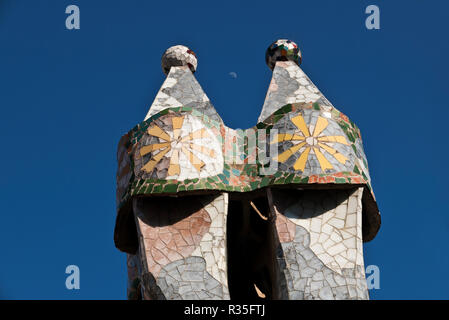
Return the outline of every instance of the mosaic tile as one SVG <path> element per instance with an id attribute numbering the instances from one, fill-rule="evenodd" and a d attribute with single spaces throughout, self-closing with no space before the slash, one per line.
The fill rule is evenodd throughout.
<path id="1" fill-rule="evenodd" d="M 275 66 L 277 61 L 292 61 L 298 65 L 300 65 L 301 61 L 301 52 L 297 44 L 290 40 L 285 39 L 281 39 L 272 43 L 268 48 L 266 52 L 266 57 L 265 57 L 267 65 L 273 70 Z"/>
<path id="2" fill-rule="evenodd" d="M 308 196 L 282 209 L 276 209 L 277 202 L 284 198 L 274 191 L 272 208 L 279 245 L 275 248 L 278 255 L 280 274 L 286 282 L 282 284 L 285 299 L 364 299 L 368 297 L 364 284 L 362 241 L 372 241 L 380 227 L 380 216 L 372 186 L 359 127 L 330 103 L 300 68 L 301 53 L 297 45 L 289 40 L 277 40 L 266 51 L 266 61 L 273 74 L 258 122 L 254 127 L 244 130 L 235 130 L 225 125 L 194 76 L 198 62 L 195 54 L 188 47 L 176 46 L 167 49 L 162 58 L 162 67 L 167 77 L 155 98 L 143 122 L 139 123 L 120 139 L 118 148 L 117 191 L 117 216 L 114 238 L 117 247 L 128 253 L 129 286 L 128 293 L 130 299 L 141 297 L 151 299 L 229 299 L 226 269 L 226 219 L 229 194 L 275 190 L 281 187 L 287 190 L 303 190 Z M 203 200 L 195 204 L 188 215 L 187 210 L 196 195 Z M 173 199 L 158 205 L 158 198 L 169 196 Z M 341 203 L 336 203 L 336 197 L 342 197 Z M 178 208 L 173 207 L 174 202 L 180 204 Z M 135 264 L 142 268 L 136 272 Z"/>
<path id="3" fill-rule="evenodd" d="M 122 144 L 127 146 L 128 157 L 123 168 L 133 168 L 133 174 L 125 176 L 131 181 L 125 189 L 120 179 L 122 195 L 121 207 L 134 195 L 174 193 L 199 190 L 218 190 L 232 192 L 245 192 L 272 185 L 285 184 L 364 184 L 368 194 L 363 201 L 370 202 L 371 214 L 375 223 L 364 236 L 366 240 L 371 239 L 377 231 L 379 224 L 378 212 L 369 177 L 366 158 L 363 151 L 359 129 L 339 113 L 332 112 L 330 119 L 324 115 L 325 111 L 319 103 L 295 103 L 282 108 L 288 114 L 276 113 L 252 129 L 264 129 L 268 127 L 266 140 L 272 139 L 269 144 L 276 142 L 279 146 L 279 155 L 269 160 L 278 162 L 278 172 L 270 175 L 261 174 L 262 167 L 260 163 L 249 163 L 247 140 L 239 140 L 236 131 L 226 127 L 222 124 L 204 116 L 200 119 L 191 111 L 185 111 L 181 108 L 168 108 L 164 115 L 150 118 L 137 126 L 129 132 Z M 357 135 L 357 139 L 352 144 L 346 133 L 349 129 Z M 221 142 L 216 136 L 222 132 L 226 133 L 225 142 Z M 244 160 L 231 161 L 236 152 Z M 270 135 L 270 130 L 278 130 L 277 135 Z M 179 128 L 173 127 L 173 120 L 178 124 Z M 119 174 L 123 176 L 123 169 Z"/>
<path id="4" fill-rule="evenodd" d="M 272 195 L 272 210 L 276 217 L 276 230 L 279 241 L 277 252 L 278 269 L 282 295 L 283 299 L 294 299 L 299 297 L 303 299 L 369 299 L 368 291 L 365 279 L 361 229 L 362 208 L 361 204 L 363 189 L 359 187 L 348 190 L 302 191 L 294 191 L 289 193 L 273 190 Z"/>
<path id="5" fill-rule="evenodd" d="M 196 287 L 200 293 L 206 289 L 200 291 L 201 284 L 214 283 L 213 288 L 220 287 L 208 298 L 215 299 L 228 299 L 227 278 L 225 252 L 226 245 L 225 234 L 227 203 L 227 193 L 217 196 L 205 196 L 200 199 L 194 198 L 173 200 L 169 203 L 156 198 L 134 198 L 133 203 L 133 210 L 136 216 L 137 229 L 140 242 L 139 253 L 143 267 L 140 274 L 140 278 L 153 279 L 141 285 L 142 295 L 153 299 L 198 299 L 197 293 L 193 292 Z M 169 286 L 171 294 L 167 293 Z"/>
<path id="6" fill-rule="evenodd" d="M 196 54 L 191 50 L 187 46 L 177 45 L 167 49 L 163 55 L 161 61 L 162 68 L 166 76 L 169 72 L 171 67 L 178 66 L 188 66 L 192 73 L 196 72 L 197 65 L 197 61 Z"/>

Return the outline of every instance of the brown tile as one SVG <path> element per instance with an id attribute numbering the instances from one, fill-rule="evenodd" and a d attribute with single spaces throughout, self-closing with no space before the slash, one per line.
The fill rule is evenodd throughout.
<path id="1" fill-rule="evenodd" d="M 167 244 L 171 241 L 173 233 L 174 232 L 169 232 L 171 233 L 163 233 L 159 235 L 160 239 L 166 244 Z"/>
<path id="2" fill-rule="evenodd" d="M 164 254 L 159 250 L 156 248 L 154 247 L 150 249 L 150 250 L 154 260 L 156 263 L 162 265 L 160 266 L 164 266 L 166 265 L 170 262 Z"/>
<path id="3" fill-rule="evenodd" d="M 194 243 L 192 236 L 190 232 L 190 230 L 180 230 L 180 232 L 183 238 L 187 243 L 187 244 L 191 245 L 195 244 Z"/>

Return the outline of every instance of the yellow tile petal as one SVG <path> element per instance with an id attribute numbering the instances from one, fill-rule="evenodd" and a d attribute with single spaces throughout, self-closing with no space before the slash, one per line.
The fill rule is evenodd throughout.
<path id="1" fill-rule="evenodd" d="M 178 175 L 180 174 L 180 168 L 179 164 L 170 164 L 168 170 L 168 174 L 169 176 Z"/>
<path id="2" fill-rule="evenodd" d="M 333 155 L 340 163 L 345 164 L 347 160 L 350 160 L 342 154 L 340 153 L 336 150 L 328 146 L 323 143 L 318 143 L 318 145 L 329 153 Z"/>
<path id="3" fill-rule="evenodd" d="M 337 143 L 340 143 L 345 145 L 349 145 L 349 144 L 344 136 L 335 136 L 335 139 Z"/>
<path id="4" fill-rule="evenodd" d="M 165 149 L 160 151 L 158 154 L 151 158 L 151 159 L 148 163 L 143 166 L 141 170 L 143 170 L 147 172 L 151 172 L 159 161 L 160 161 L 171 148 L 169 147 Z"/>
<path id="5" fill-rule="evenodd" d="M 295 135 L 292 136 L 291 140 L 305 140 L 305 137 L 304 136 L 300 136 L 295 134 Z"/>
<path id="6" fill-rule="evenodd" d="M 178 175 L 180 174 L 179 155 L 180 150 L 173 150 L 170 160 L 170 164 L 168 170 L 168 174 L 169 176 Z"/>
<path id="7" fill-rule="evenodd" d="M 305 138 L 305 137 L 298 135 L 294 134 L 282 133 L 276 136 L 271 143 L 272 144 L 277 142 L 281 142 L 293 140 L 304 140 Z"/>
<path id="8" fill-rule="evenodd" d="M 305 168 L 308 158 L 310 150 L 310 147 L 307 147 L 295 163 L 293 167 L 296 170 L 300 170 L 303 172 Z"/>
<path id="9" fill-rule="evenodd" d="M 179 129 L 181 128 L 183 123 L 184 117 L 173 117 L 172 120 L 173 129 Z"/>
<path id="10" fill-rule="evenodd" d="M 319 117 L 318 117 L 313 134 L 314 137 L 318 137 L 321 132 L 328 126 L 328 122 L 325 118 Z"/>
<path id="11" fill-rule="evenodd" d="M 291 119 L 291 120 L 295 125 L 298 129 L 300 129 L 304 136 L 309 137 L 310 135 L 308 128 L 302 115 L 299 115 Z"/>
<path id="12" fill-rule="evenodd" d="M 189 135 L 184 137 L 181 141 L 188 141 L 196 139 L 208 138 L 209 136 L 205 128 L 203 128 L 198 130 L 197 130 L 189 134 Z"/>
<path id="13" fill-rule="evenodd" d="M 334 156 L 341 164 L 345 164 L 349 159 L 343 155 L 339 153 L 335 154 Z"/>
<path id="14" fill-rule="evenodd" d="M 197 157 L 185 147 L 182 147 L 183 154 L 184 153 L 187 157 L 188 159 L 191 163 L 197 170 L 199 173 L 201 169 L 205 164 L 202 160 Z"/>
<path id="15" fill-rule="evenodd" d="M 323 142 L 331 142 L 340 143 L 345 145 L 349 145 L 349 144 L 344 136 L 325 136 L 321 137 L 317 137 L 318 141 Z"/>
<path id="16" fill-rule="evenodd" d="M 159 126 L 155 125 L 147 129 L 148 134 L 162 139 L 166 141 L 170 141 L 171 140 L 169 135 L 160 128 Z"/>
<path id="17" fill-rule="evenodd" d="M 324 171 L 328 169 L 333 169 L 333 167 L 332 165 L 326 158 L 319 150 L 318 148 L 314 148 L 314 151 L 317 158 L 320 164 L 322 170 Z"/>
<path id="18" fill-rule="evenodd" d="M 181 128 L 183 123 L 184 117 L 174 117 L 172 118 L 173 132 L 174 140 L 177 140 L 179 136 L 180 132 L 180 128 Z"/>
<path id="19" fill-rule="evenodd" d="M 215 158 L 215 151 L 212 149 L 202 146 L 200 146 L 195 144 L 191 144 L 189 145 L 192 150 L 195 150 L 212 158 Z"/>
<path id="20" fill-rule="evenodd" d="M 277 134 L 277 135 L 270 144 L 286 141 L 291 140 L 291 136 L 292 136 L 291 134 L 281 133 L 282 134 Z"/>
<path id="21" fill-rule="evenodd" d="M 143 156 L 153 151 L 161 149 L 166 147 L 170 145 L 169 141 L 164 143 L 154 144 L 143 146 L 140 150 L 140 156 Z"/>
<path id="22" fill-rule="evenodd" d="M 305 145 L 305 142 L 301 142 L 303 143 L 300 143 L 291 147 L 279 155 L 277 156 L 276 160 L 279 162 L 283 163 L 285 162 L 295 153 L 302 147 Z"/>

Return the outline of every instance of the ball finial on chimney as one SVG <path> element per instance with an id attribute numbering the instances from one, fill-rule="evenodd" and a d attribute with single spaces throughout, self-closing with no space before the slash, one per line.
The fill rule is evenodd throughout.
<path id="1" fill-rule="evenodd" d="M 171 67 L 178 66 L 183 66 L 187 65 L 193 73 L 196 71 L 197 65 L 197 59 L 195 53 L 187 47 L 182 45 L 177 45 L 169 48 L 165 51 L 162 57 L 161 61 L 162 69 L 167 76 Z"/>
<path id="2" fill-rule="evenodd" d="M 268 66 L 271 70 L 273 70 L 277 61 L 291 61 L 295 62 L 299 66 L 301 63 L 301 52 L 297 44 L 291 40 L 283 39 L 279 39 L 271 44 L 267 49 L 265 58 Z"/>

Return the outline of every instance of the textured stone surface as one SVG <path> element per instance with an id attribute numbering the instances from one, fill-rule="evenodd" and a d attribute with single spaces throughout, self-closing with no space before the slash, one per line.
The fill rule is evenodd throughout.
<path id="1" fill-rule="evenodd" d="M 286 104 L 303 102 L 308 103 L 314 103 L 316 102 L 324 106 L 324 112 L 330 112 L 332 109 L 332 105 L 296 63 L 292 61 L 277 61 L 274 68 L 272 77 L 261 113 L 258 120 L 259 122 L 263 121 L 274 112 Z"/>
<path id="2" fill-rule="evenodd" d="M 324 106 L 315 103 L 309 104 L 300 103 L 285 105 L 264 121 L 252 129 L 253 134 L 257 130 L 259 143 L 256 156 L 245 135 L 214 121 L 194 108 L 174 108 L 165 110 L 138 125 L 125 136 L 123 144 L 128 156 L 118 170 L 118 189 L 123 190 L 119 207 L 128 208 L 127 204 L 133 196 L 155 194 L 174 194 L 184 191 L 217 190 L 239 192 L 246 192 L 273 185 L 353 184 L 365 186 L 366 193 L 363 199 L 367 214 L 364 238 L 366 242 L 374 237 L 380 225 L 380 218 L 371 185 L 366 160 L 360 140 L 361 136 L 357 127 L 341 113 L 332 108 L 329 114 Z M 272 156 L 268 160 L 273 170 L 267 174 L 259 161 L 268 150 Z M 134 173 L 125 188 L 124 183 L 130 170 Z M 232 157 L 237 152 L 239 162 Z M 277 150 L 277 155 L 273 154 L 272 149 Z"/>
<path id="3" fill-rule="evenodd" d="M 161 62 L 162 68 L 166 76 L 169 72 L 171 67 L 178 66 L 188 66 L 192 73 L 196 72 L 197 64 L 197 59 L 195 53 L 187 47 L 181 45 L 177 45 L 171 47 L 166 50 L 162 57 Z"/>
<path id="4" fill-rule="evenodd" d="M 277 61 L 291 61 L 300 66 L 301 60 L 301 52 L 297 44 L 290 40 L 285 39 L 281 39 L 272 43 L 268 48 L 266 52 L 266 62 L 269 68 L 273 70 Z"/>
<path id="5" fill-rule="evenodd" d="M 301 113 L 293 114 L 283 118 L 272 127 L 279 130 L 279 135 L 274 137 L 272 142 L 278 143 L 278 157 L 276 158 L 279 162 L 279 170 L 293 173 L 299 171 L 308 176 L 316 174 L 352 171 L 357 161 L 357 156 L 354 151 L 343 130 L 337 123 L 326 117 L 324 112 L 312 109 L 304 109 Z"/>
<path id="6" fill-rule="evenodd" d="M 117 197 L 119 216 L 130 215 L 131 198 L 138 195 L 179 193 L 184 191 L 217 190 L 237 192 L 246 192 L 273 185 L 296 184 L 345 184 L 366 185 L 363 201 L 368 215 L 364 236 L 367 241 L 373 238 L 380 226 L 380 218 L 372 190 L 367 161 L 363 148 L 360 131 L 349 118 L 333 107 L 299 68 L 299 49 L 295 50 L 294 43 L 282 40 L 275 43 L 267 52 L 275 66 L 272 82 L 259 120 L 264 121 L 245 131 L 239 131 L 226 127 L 198 83 L 187 65 L 171 67 L 167 78 L 157 95 L 145 119 L 121 139 L 118 155 L 119 165 L 117 176 Z M 278 154 L 267 159 L 272 169 L 268 174 L 262 164 L 266 164 L 265 158 L 276 145 Z M 262 143 L 253 148 L 249 142 L 251 132 Z M 117 245 L 127 250 L 123 244 L 117 239 Z M 121 222 L 130 219 L 120 217 Z"/>
<path id="7" fill-rule="evenodd" d="M 144 120 L 123 136 L 119 143 L 117 155 L 117 216 L 114 238 L 117 248 L 128 253 L 128 299 L 229 299 L 226 248 L 226 225 L 228 206 L 228 193 L 267 192 L 273 188 L 283 187 L 283 191 L 272 190 L 271 212 L 275 217 L 276 245 L 266 250 L 276 251 L 276 262 L 270 253 L 268 259 L 277 265 L 281 299 L 368 299 L 364 274 L 362 241 L 372 240 L 380 227 L 380 216 L 372 188 L 360 130 L 348 117 L 333 107 L 300 68 L 301 53 L 296 44 L 288 40 L 277 40 L 266 51 L 266 62 L 274 72 L 257 125 L 244 131 L 227 128 L 194 76 L 197 65 L 196 55 L 187 46 L 170 47 L 162 56 L 162 67 L 167 76 L 155 98 Z"/>
<path id="8" fill-rule="evenodd" d="M 223 168 L 223 164 L 222 147 L 216 137 L 217 133 L 211 128 L 206 127 L 198 118 L 190 115 L 176 114 L 159 117 L 149 126 L 146 133 L 139 142 L 137 148 L 140 150 L 134 154 L 134 174 L 143 178 L 163 179 L 172 180 L 182 180 L 198 178 L 203 178 L 216 175 L 222 172 Z"/>
<path id="9" fill-rule="evenodd" d="M 364 271 L 361 220 L 361 201 L 363 189 L 357 188 L 348 190 L 296 191 L 287 193 L 276 190 L 272 190 L 273 202 L 272 210 L 276 213 L 276 229 L 280 244 L 277 249 L 277 259 L 280 272 L 281 298 L 286 299 L 368 299 L 368 294 Z"/>
<path id="10" fill-rule="evenodd" d="M 227 284 L 226 263 L 225 252 L 226 244 L 225 231 L 228 198 L 226 194 L 216 196 L 184 197 L 177 200 L 140 198 L 134 199 L 134 208 L 139 236 L 139 252 L 143 267 L 140 276 L 144 281 L 142 296 L 148 299 L 229 299 Z"/>
<path id="11" fill-rule="evenodd" d="M 145 120 L 163 110 L 167 108 L 184 107 L 192 107 L 206 115 L 215 121 L 221 122 L 221 119 L 212 105 L 209 99 L 190 70 L 188 66 L 178 66 L 174 67 L 171 67 L 166 79 L 156 96 L 145 118 Z"/>
<path id="12" fill-rule="evenodd" d="M 164 295 L 165 299 L 170 300 L 177 300 L 181 299 L 188 300 L 216 300 L 229 299 L 229 295 L 223 285 L 212 276 L 206 269 L 206 263 L 204 258 L 193 256 L 185 259 L 174 262 L 166 266 L 162 269 L 156 282 L 161 291 Z"/>

